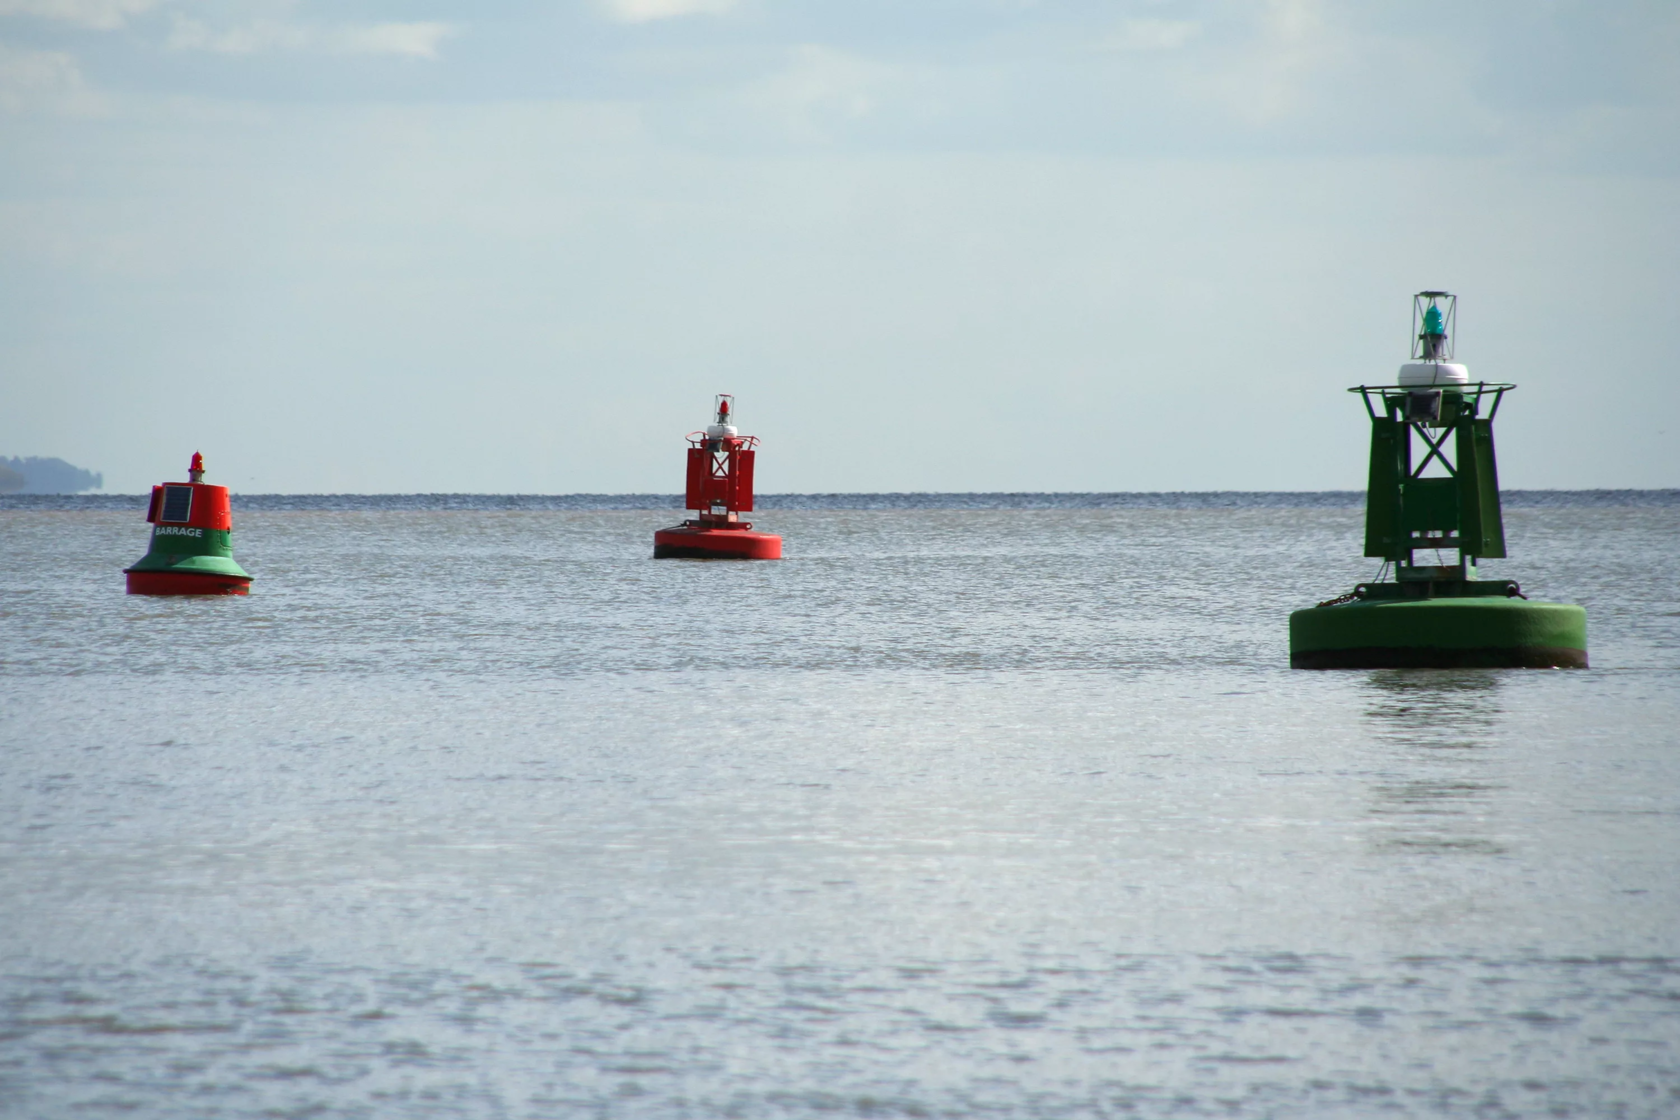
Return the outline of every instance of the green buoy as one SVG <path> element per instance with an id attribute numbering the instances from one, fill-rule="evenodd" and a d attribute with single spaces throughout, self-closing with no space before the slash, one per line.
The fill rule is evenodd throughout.
<path id="1" fill-rule="evenodd" d="M 1290 665 L 1304 669 L 1515 667 L 1587 668 L 1585 611 L 1581 606 L 1528 601 L 1515 581 L 1479 579 L 1476 560 L 1506 557 L 1493 437 L 1493 420 L 1512 383 L 1471 382 L 1466 366 L 1453 362 L 1456 295 L 1428 290 L 1415 295 L 1412 361 L 1402 367 L 1397 385 L 1352 387 L 1365 403 L 1372 425 L 1364 555 L 1385 561 L 1379 580 L 1358 585 L 1351 593 L 1290 614 Z M 1437 564 L 1417 563 L 1419 551 L 1432 551 Z"/>

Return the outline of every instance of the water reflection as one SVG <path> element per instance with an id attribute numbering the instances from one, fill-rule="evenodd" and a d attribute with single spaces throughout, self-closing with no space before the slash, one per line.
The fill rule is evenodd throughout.
<path id="1" fill-rule="evenodd" d="M 1492 827 L 1496 798 L 1506 787 L 1494 777 L 1499 772 L 1496 733 L 1504 715 L 1500 697 L 1503 673 L 1495 670 L 1447 671 L 1385 670 L 1370 674 L 1363 720 L 1383 749 L 1378 752 L 1381 767 L 1372 782 L 1369 815 L 1376 825 L 1372 839 L 1377 850 L 1395 853 L 1493 855 L 1507 851 Z"/>

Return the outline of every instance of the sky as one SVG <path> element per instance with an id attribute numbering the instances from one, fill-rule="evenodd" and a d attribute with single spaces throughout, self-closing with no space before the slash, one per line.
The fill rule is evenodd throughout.
<path id="1" fill-rule="evenodd" d="M 1498 417 L 1502 483 L 1509 488 L 1676 487 L 1680 476 L 1680 4 L 1557 0 L 1252 0 L 570 0 L 458 3 L 343 0 L 0 0 L 0 455 L 62 456 L 126 493 L 181 476 L 194 449 L 206 454 L 212 480 L 246 492 L 679 492 L 685 434 L 706 424 L 714 392 L 736 393 L 741 428 L 760 437 L 761 492 L 1269 490 L 1361 489 L 1369 424 L 1348 385 L 1391 382 L 1408 353 L 1413 291 L 1459 293 L 1457 354 L 1475 377 L 1519 384 Z"/>

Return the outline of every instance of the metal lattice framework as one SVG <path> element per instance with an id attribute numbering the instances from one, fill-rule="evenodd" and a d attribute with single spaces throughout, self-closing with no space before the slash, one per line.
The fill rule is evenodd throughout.
<path id="1" fill-rule="evenodd" d="M 1515 384 L 1479 382 L 1459 386 L 1419 387 L 1394 385 L 1353 387 L 1348 391 L 1360 394 L 1373 424 L 1368 485 L 1365 554 L 1398 563 L 1402 579 L 1413 564 L 1413 551 L 1422 548 L 1452 548 L 1460 551 L 1459 578 L 1469 578 L 1476 558 L 1503 558 L 1505 551 L 1492 424 L 1504 396 Z M 1438 463 L 1446 476 L 1426 476 L 1426 469 Z"/>

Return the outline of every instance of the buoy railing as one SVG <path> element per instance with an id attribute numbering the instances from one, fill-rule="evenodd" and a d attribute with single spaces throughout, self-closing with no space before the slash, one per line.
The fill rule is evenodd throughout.
<path id="1" fill-rule="evenodd" d="M 702 429 L 688 434 L 685 438 L 693 447 L 700 447 L 715 443 L 719 444 L 727 442 L 741 449 L 753 449 L 759 446 L 760 442 L 759 438 L 755 436 L 726 436 L 722 437 L 710 436 Z"/>
<path id="2" fill-rule="evenodd" d="M 1492 397 L 1485 419 L 1492 420 L 1496 415 L 1504 394 L 1517 388 L 1516 383 L 1478 382 L 1458 384 L 1446 383 L 1411 386 L 1395 384 L 1387 385 L 1359 385 L 1348 388 L 1348 393 L 1360 393 L 1372 420 L 1390 417 L 1404 418 L 1411 397 L 1420 395 L 1451 394 L 1462 400 L 1468 398 L 1472 416 L 1479 416 L 1483 398 Z M 1380 411 L 1373 401 L 1373 393 L 1382 404 Z"/>

